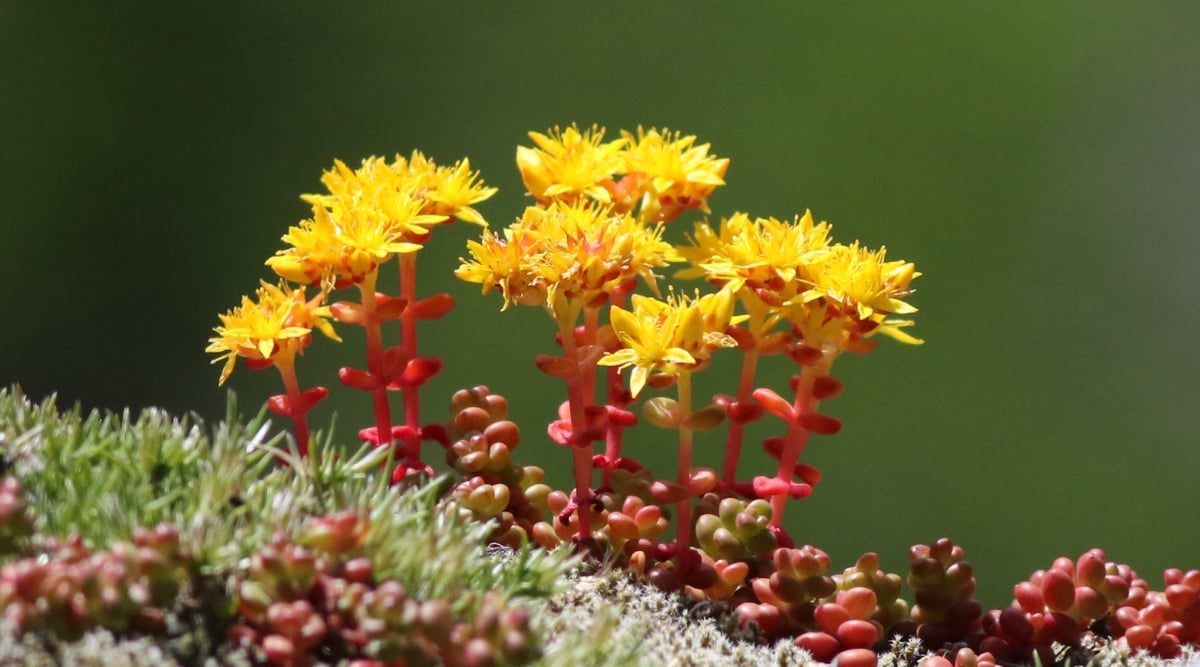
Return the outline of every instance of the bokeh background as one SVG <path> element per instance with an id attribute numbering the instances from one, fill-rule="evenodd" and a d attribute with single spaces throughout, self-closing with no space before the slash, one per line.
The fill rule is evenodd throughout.
<path id="1" fill-rule="evenodd" d="M 727 185 L 710 200 L 716 217 L 738 210 L 787 218 L 810 207 L 845 242 L 857 239 L 917 263 L 918 349 L 885 341 L 875 353 L 837 362 L 847 391 L 823 407 L 846 424 L 838 436 L 814 439 L 804 457 L 826 473 L 814 496 L 791 506 L 786 523 L 799 540 L 821 546 L 844 568 L 864 551 L 879 551 L 888 570 L 903 571 L 907 546 L 951 535 L 975 564 L 986 606 L 1008 604 L 1012 585 L 1039 567 L 1097 544 L 1156 583 L 1164 566 L 1200 567 L 1198 519 L 1200 267 L 1200 5 L 1179 3 L 537 3 L 70 3 L 0 0 L 0 279 L 0 382 L 89 409 L 158 406 L 217 420 L 227 399 L 203 350 L 218 316 L 255 287 L 286 228 L 308 214 L 298 194 L 314 191 L 332 161 L 423 150 L 445 164 L 467 155 L 500 194 L 479 208 L 495 227 L 509 223 L 526 203 L 512 157 L 528 131 L 574 122 L 632 129 L 641 124 L 683 129 L 732 159 Z M 450 275 L 477 227 L 442 227 L 421 257 L 421 292 L 447 290 L 460 301 L 453 316 L 423 328 L 423 350 L 446 358 L 446 368 L 425 393 L 425 415 L 441 418 L 451 389 L 482 382 L 507 395 L 526 436 L 520 453 L 566 485 L 569 459 L 542 435 L 562 393 L 532 366 L 533 354 L 552 351 L 550 320 L 539 309 L 509 309 Z M 337 366 L 362 363 L 361 339 L 344 327 L 345 345 L 317 341 L 300 369 L 304 384 L 331 383 Z M 347 444 L 370 418 L 365 398 L 338 387 L 312 418 Z M 238 369 L 229 384 L 248 413 L 278 388 L 276 375 Z M 627 450 L 673 475 L 670 434 L 647 431 Z M 732 364 L 718 364 L 702 378 L 708 393 L 732 390 Z M 746 475 L 768 471 L 765 455 L 753 451 L 742 466 Z M 721 446 L 709 439 L 700 461 L 718 466 Z M 787 363 L 774 359 L 765 376 L 782 383 Z M 677 241 L 691 221 L 670 230 Z"/>

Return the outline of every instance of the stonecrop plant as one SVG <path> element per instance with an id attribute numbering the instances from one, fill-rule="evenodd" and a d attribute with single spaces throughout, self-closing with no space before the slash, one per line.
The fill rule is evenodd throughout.
<path id="1" fill-rule="evenodd" d="M 617 567 L 661 589 L 727 605 L 764 642 L 787 638 L 819 660 L 849 667 L 875 664 L 896 636 L 918 638 L 930 652 L 923 664 L 964 666 L 1079 660 L 1101 643 L 1171 658 L 1200 638 L 1200 572 L 1169 570 L 1161 593 L 1095 548 L 1075 562 L 1064 558 L 1017 586 L 1012 607 L 985 613 L 974 596 L 976 579 L 960 548 L 947 539 L 912 547 L 907 575 L 882 572 L 874 553 L 838 573 L 822 549 L 796 543 L 782 525 L 788 505 L 813 493 L 821 472 L 802 458 L 811 435 L 836 435 L 842 423 L 820 409 L 844 390 L 832 367 L 844 353 L 867 354 L 883 336 L 909 346 L 923 343 L 911 334 L 916 266 L 858 242 L 835 242 L 832 226 L 807 211 L 787 219 L 737 212 L 713 220 L 709 204 L 731 163 L 692 136 L 663 129 L 640 129 L 608 139 L 604 128 L 572 126 L 528 134 L 533 146 L 518 146 L 515 160 L 531 202 L 510 224 L 494 230 L 474 207 L 495 194 L 464 159 L 446 168 L 418 152 L 389 161 L 370 156 L 355 169 L 338 160 L 321 178 L 327 193 L 305 195 L 313 214 L 283 235 L 286 246 L 265 262 L 278 276 L 221 318 L 207 350 L 223 363 L 222 384 L 237 365 L 279 370 L 285 390 L 267 401 L 268 410 L 293 420 L 296 453 L 307 456 L 310 436 L 305 414 L 329 393 L 323 385 L 301 389 L 296 367 L 315 330 L 337 342 L 333 324 L 366 329 L 365 367 L 346 366 L 337 373 L 341 385 L 370 394 L 376 423 L 358 432 L 361 441 L 386 450 L 392 483 L 403 485 L 438 474 L 421 447 L 425 441 L 438 442 L 448 467 L 442 502 L 466 519 L 490 522 L 489 540 L 518 549 L 567 549 Z M 419 388 L 442 368 L 442 360 L 419 355 L 418 322 L 450 315 L 455 301 L 447 294 L 419 295 L 416 260 L 438 226 L 458 220 L 479 225 L 483 234 L 468 244 L 455 275 L 501 297 L 500 311 L 515 305 L 541 308 L 550 317 L 542 336 L 561 351 L 529 360 L 564 397 L 544 436 L 565 449 L 574 485 L 569 491 L 549 487 L 543 467 L 519 464 L 512 458 L 525 431 L 507 418 L 507 399 L 482 385 L 455 392 L 448 420 L 424 422 Z M 525 664 L 537 655 L 527 624 L 512 611 L 505 640 L 493 624 L 461 631 L 486 664 Z M 440 602 L 390 626 L 397 664 L 411 664 L 428 643 L 445 642 Z M 328 627 L 350 627 L 354 612 L 339 608 L 317 617 L 305 590 L 273 593 L 311 624 L 288 645 L 289 657 L 321 644 Z M 652 429 L 676 443 L 675 475 L 658 477 L 622 445 L 629 428 Z M 748 425 L 770 416 L 776 432 L 760 444 L 778 465 L 746 480 L 738 475 Z M 694 379 L 719 354 L 741 360 L 732 393 L 697 397 Z M 720 471 L 694 465 L 694 433 L 724 428 L 725 453 Z M 238 627 L 249 636 L 269 636 L 271 596 L 240 601 Z M 774 355 L 795 368 L 786 388 L 759 384 L 759 366 Z M 328 564 L 327 576 L 348 578 L 369 590 L 370 562 Z M 363 597 L 367 605 L 422 605 L 398 590 Z M 664 226 L 692 218 L 683 245 L 664 241 Z M 906 583 L 916 595 L 911 604 L 900 596 Z M 356 541 L 371 527 L 353 526 Z"/>

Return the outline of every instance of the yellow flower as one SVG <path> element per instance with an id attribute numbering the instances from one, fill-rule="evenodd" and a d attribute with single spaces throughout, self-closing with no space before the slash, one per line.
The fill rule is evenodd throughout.
<path id="1" fill-rule="evenodd" d="M 456 274 L 461 279 L 482 284 L 484 293 L 497 286 L 504 292 L 505 308 L 511 303 L 529 304 L 542 303 L 558 316 L 566 303 L 594 307 L 603 304 L 618 287 L 639 276 L 653 287 L 655 283 L 653 269 L 677 258 L 673 249 L 661 239 L 661 229 L 643 225 L 627 215 L 613 213 L 611 209 L 586 203 L 570 204 L 555 202 L 548 208 L 528 207 L 520 218 L 499 236 L 486 231 L 481 241 L 467 243 L 473 261 L 463 260 Z"/>
<path id="2" fill-rule="evenodd" d="M 676 376 L 682 368 L 692 368 L 704 364 L 716 348 L 736 346 L 735 341 L 724 332 L 729 325 L 743 319 L 733 317 L 733 294 L 727 287 L 716 293 L 694 298 L 672 296 L 666 301 L 638 295 L 631 296 L 631 311 L 615 306 L 611 309 L 610 322 L 622 348 L 599 359 L 597 363 L 604 366 L 633 367 L 630 382 L 631 393 L 636 397 L 644 387 L 651 375 Z"/>
<path id="3" fill-rule="evenodd" d="M 903 300 L 912 293 L 910 282 L 921 275 L 910 261 L 886 261 L 886 248 L 872 251 L 856 243 L 849 246 L 835 245 L 814 270 L 814 277 L 810 287 L 792 299 L 793 312 L 799 312 L 795 306 L 812 311 L 824 313 L 823 317 L 842 318 L 852 337 L 866 337 L 878 332 L 910 344 L 920 344 L 922 341 L 900 330 L 911 325 L 913 321 L 888 319 L 889 315 L 914 313 L 918 309 Z"/>
<path id="4" fill-rule="evenodd" d="M 672 220 L 685 210 L 695 208 L 708 212 L 707 199 L 717 187 L 725 184 L 724 177 L 729 164 L 729 158 L 716 158 L 708 155 L 710 144 L 695 145 L 696 137 L 653 128 L 645 131 L 639 126 L 637 136 L 623 130 L 628 146 L 623 154 L 626 178 L 644 179 L 645 190 L 641 213 L 644 220 L 658 222 Z"/>
<path id="5" fill-rule="evenodd" d="M 213 329 L 217 336 L 210 338 L 206 352 L 220 354 L 212 363 L 225 362 L 218 384 L 223 384 L 232 372 L 238 357 L 260 362 L 269 361 L 281 351 L 289 357 L 301 352 L 309 342 L 312 329 L 316 328 L 329 338 L 340 341 L 330 322 L 330 309 L 322 305 L 325 295 L 324 291 L 310 300 L 305 300 L 305 287 L 294 289 L 282 282 L 277 286 L 263 281 L 256 293 L 256 300 L 244 295 L 241 305 L 219 316 L 222 325 Z"/>
<path id="6" fill-rule="evenodd" d="M 486 220 L 472 205 L 490 198 L 497 192 L 497 188 L 487 187 L 477 181 L 480 173 L 471 171 L 469 160 L 465 158 L 448 167 L 438 165 L 419 151 L 414 151 L 409 159 L 396 155 L 394 161 L 386 166 L 391 173 L 387 174 L 378 169 L 373 170 L 383 178 L 376 176 L 371 179 L 390 183 L 389 187 L 397 191 L 407 191 L 409 195 L 424 202 L 420 212 L 426 215 L 447 216 L 486 227 Z M 376 157 L 363 162 L 366 170 L 368 161 L 373 161 L 378 165 L 384 162 Z M 337 185 L 341 191 L 345 189 L 339 176 Z M 331 192 L 338 192 L 327 182 Z"/>
<path id="7" fill-rule="evenodd" d="M 815 224 L 810 210 L 801 217 L 797 216 L 790 224 L 771 217 L 751 220 L 747 214 L 739 213 L 722 220 L 716 233 L 707 222 L 697 223 L 691 245 L 678 248 L 679 253 L 692 264 L 692 268 L 679 271 L 677 278 L 704 278 L 718 285 L 729 284 L 735 291 L 745 285 L 767 301 L 779 305 L 807 287 L 812 278 L 811 268 L 829 252 L 829 223 Z"/>
<path id="8" fill-rule="evenodd" d="M 482 217 L 468 205 L 491 196 L 494 190 L 473 185 L 474 176 L 465 161 L 448 170 L 440 170 L 418 152 L 410 164 L 398 156 L 393 165 L 378 157 L 368 157 L 356 171 L 339 160 L 321 178 L 330 193 L 305 195 L 301 198 L 313 205 L 313 217 L 289 229 L 283 240 L 290 245 L 265 262 L 281 276 L 298 283 L 321 282 L 326 286 L 358 282 L 395 254 L 414 252 L 420 249 L 432 226 L 446 221 L 449 214 L 457 214 L 468 220 L 482 222 Z"/>
<path id="9" fill-rule="evenodd" d="M 627 141 L 623 138 L 602 144 L 605 130 L 596 126 L 582 132 L 574 124 L 564 130 L 556 127 L 547 134 L 532 132 L 527 135 L 537 144 L 535 148 L 517 146 L 516 162 L 528 192 L 544 206 L 557 199 L 572 203 L 588 199 L 604 204 L 611 203 L 611 195 L 606 186 L 611 184 L 613 176 L 621 170 L 622 162 L 620 150 Z"/>

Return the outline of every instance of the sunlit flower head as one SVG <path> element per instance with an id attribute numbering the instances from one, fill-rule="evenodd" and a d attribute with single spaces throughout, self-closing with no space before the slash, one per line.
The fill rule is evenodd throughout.
<path id="1" fill-rule="evenodd" d="M 451 166 L 439 166 L 419 151 L 414 151 L 410 159 L 406 160 L 398 154 L 390 167 L 396 174 L 398 188 L 410 188 L 414 197 L 424 201 L 421 213 L 431 215 L 446 216 L 483 226 L 487 225 L 486 219 L 471 205 L 487 200 L 497 192 L 497 188 L 485 186 L 479 178 L 479 172 L 471 172 L 469 159 L 465 158 Z"/>
<path id="2" fill-rule="evenodd" d="M 815 268 L 811 286 L 791 300 L 792 312 L 820 312 L 827 319 L 843 319 L 852 338 L 882 333 L 909 344 L 920 344 L 920 340 L 900 330 L 914 323 L 909 320 L 888 319 L 891 314 L 905 315 L 916 312 L 917 308 L 903 300 L 912 293 L 910 282 L 921 275 L 910 261 L 886 261 L 886 248 L 872 251 L 855 243 L 849 246 L 836 244 Z M 812 319 L 806 315 L 792 319 Z"/>
<path id="3" fill-rule="evenodd" d="M 829 223 L 815 224 L 809 211 L 790 222 L 783 222 L 773 217 L 753 219 L 741 212 L 722 220 L 717 232 L 706 222 L 697 223 L 689 246 L 678 246 L 679 253 L 692 264 L 691 268 L 678 272 L 679 278 L 703 278 L 717 285 L 730 285 L 734 291 L 746 286 L 767 301 L 780 304 L 807 288 L 812 278 L 812 269 L 829 251 Z"/>
<path id="4" fill-rule="evenodd" d="M 313 216 L 290 229 L 283 239 L 290 247 L 276 253 L 267 263 L 279 275 L 294 282 L 305 283 L 321 282 L 324 286 L 358 283 L 394 254 L 416 252 L 428 236 L 431 227 L 446 221 L 453 213 L 480 223 L 482 219 L 468 204 L 490 197 L 494 190 L 472 184 L 474 177 L 465 161 L 449 169 L 440 169 L 417 151 L 411 163 L 398 156 L 394 164 L 376 156 L 365 159 L 359 169 L 352 169 L 339 160 L 321 178 L 329 193 L 301 196 L 313 206 Z"/>
<path id="5" fill-rule="evenodd" d="M 637 397 L 652 375 L 675 376 L 684 368 L 694 368 L 703 364 L 717 348 L 736 346 L 735 341 L 724 332 L 729 325 L 744 319 L 733 317 L 733 293 L 727 287 L 716 293 L 691 298 L 673 294 L 665 301 L 640 295 L 631 296 L 631 310 L 613 306 L 609 320 L 622 348 L 603 356 L 597 363 L 604 366 L 631 367 L 630 390 Z"/>
<path id="6" fill-rule="evenodd" d="M 281 353 L 289 359 L 302 351 L 309 342 L 312 329 L 316 328 L 329 338 L 340 341 L 329 320 L 331 310 L 322 304 L 325 296 L 324 292 L 307 301 L 304 287 L 293 288 L 285 283 L 273 285 L 264 281 L 256 292 L 256 299 L 244 296 L 240 305 L 219 316 L 222 325 L 214 328 L 216 336 L 210 339 L 206 352 L 220 355 L 212 363 L 225 362 L 219 381 L 222 385 L 232 372 L 239 356 L 253 362 L 268 362 Z"/>
<path id="7" fill-rule="evenodd" d="M 645 190 L 641 213 L 643 220 L 658 222 L 672 220 L 687 209 L 698 209 L 708 212 L 707 199 L 717 187 L 725 184 L 724 178 L 730 159 L 713 157 L 708 154 L 709 144 L 695 145 L 696 137 L 666 130 L 649 129 L 644 131 L 640 126 L 636 136 L 626 131 L 621 132 L 628 143 L 623 153 L 626 178 L 642 179 Z"/>
<path id="8" fill-rule="evenodd" d="M 471 261 L 464 260 L 455 275 L 466 281 L 480 283 L 485 293 L 498 286 L 504 293 L 506 307 L 513 302 L 524 304 L 542 303 L 553 309 L 564 300 L 580 306 L 596 307 L 607 301 L 615 290 L 640 275 L 652 288 L 655 284 L 654 268 L 664 266 L 676 256 L 671 246 L 661 239 L 661 229 L 645 226 L 625 214 L 613 214 L 610 209 L 582 203 L 573 205 L 556 202 L 547 208 L 529 207 L 519 219 L 499 235 L 486 232 L 480 242 L 468 242 Z"/>
<path id="9" fill-rule="evenodd" d="M 547 134 L 536 132 L 528 133 L 537 147 L 517 146 L 516 161 L 527 190 L 542 206 L 556 200 L 573 203 L 588 199 L 604 204 L 611 203 L 610 187 L 613 176 L 621 171 L 623 162 L 620 151 L 626 142 L 626 138 L 603 143 L 605 130 L 596 126 L 583 131 L 573 124 L 562 131 L 556 127 Z"/>

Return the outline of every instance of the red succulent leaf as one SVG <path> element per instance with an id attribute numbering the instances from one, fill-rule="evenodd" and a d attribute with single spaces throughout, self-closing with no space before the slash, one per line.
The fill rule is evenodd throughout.
<path id="1" fill-rule="evenodd" d="M 364 308 L 361 304 L 347 301 L 339 301 L 330 305 L 330 311 L 333 317 L 340 322 L 353 325 L 365 325 L 367 321 Z"/>
<path id="2" fill-rule="evenodd" d="M 605 406 L 608 422 L 614 426 L 619 427 L 627 427 L 637 424 L 637 416 L 632 412 L 611 406 Z"/>
<path id="3" fill-rule="evenodd" d="M 413 315 L 418 319 L 437 319 L 442 317 L 449 313 L 455 305 L 455 300 L 450 294 L 444 293 L 438 293 L 413 303 L 410 307 Z"/>
<path id="4" fill-rule="evenodd" d="M 247 369 L 252 370 L 260 370 L 274 366 L 274 358 L 258 359 L 245 358 L 244 364 Z"/>
<path id="5" fill-rule="evenodd" d="M 841 393 L 844 386 L 842 382 L 831 376 L 820 376 L 815 378 L 812 390 L 812 395 L 815 400 L 823 400 L 835 397 Z"/>
<path id="6" fill-rule="evenodd" d="M 794 419 L 794 413 L 791 404 L 772 390 L 768 388 L 757 388 L 752 393 L 752 397 L 768 412 L 786 422 L 791 423 Z"/>
<path id="7" fill-rule="evenodd" d="M 816 467 L 802 463 L 798 463 L 793 470 L 795 476 L 811 486 L 815 486 L 821 481 L 822 477 L 820 472 Z"/>
<path id="8" fill-rule="evenodd" d="M 819 348 L 815 348 L 802 343 L 786 345 L 785 350 L 788 357 L 794 362 L 802 366 L 812 366 L 820 362 L 823 358 L 824 354 Z"/>
<path id="9" fill-rule="evenodd" d="M 402 317 L 407 306 L 406 299 L 399 297 L 391 297 L 380 293 L 376 293 L 376 301 L 374 314 L 374 318 L 375 323 L 398 320 Z"/>
<path id="10" fill-rule="evenodd" d="M 440 424 L 429 424 L 420 428 L 420 433 L 422 440 L 437 441 L 443 448 L 448 448 L 452 443 L 447 433 L 444 425 Z"/>
<path id="11" fill-rule="evenodd" d="M 408 362 L 399 380 L 392 384 L 405 388 L 419 387 L 438 373 L 442 366 L 441 358 L 431 357 L 418 357 Z"/>
<path id="12" fill-rule="evenodd" d="M 548 375 L 565 379 L 573 378 L 578 372 L 578 363 L 561 357 L 553 357 L 548 355 L 540 354 L 535 357 L 535 363 L 540 371 Z"/>
<path id="13" fill-rule="evenodd" d="M 832 435 L 840 431 L 842 425 L 840 420 L 830 416 L 817 413 L 805 413 L 799 417 L 799 423 L 802 427 L 811 432 L 823 435 Z"/>
<path id="14" fill-rule="evenodd" d="M 297 410 L 302 414 L 308 411 L 328 395 L 328 389 L 321 386 L 315 386 L 305 390 L 301 393 L 298 407 L 293 405 L 293 409 Z"/>
<path id="15" fill-rule="evenodd" d="M 345 386 L 365 391 L 373 391 L 385 385 L 385 383 L 377 376 L 369 372 L 349 367 L 344 367 L 338 370 L 338 378 Z"/>
<path id="16" fill-rule="evenodd" d="M 287 417 L 292 417 L 292 412 L 289 399 L 285 394 L 270 396 L 267 401 L 268 410 L 274 414 Z"/>

